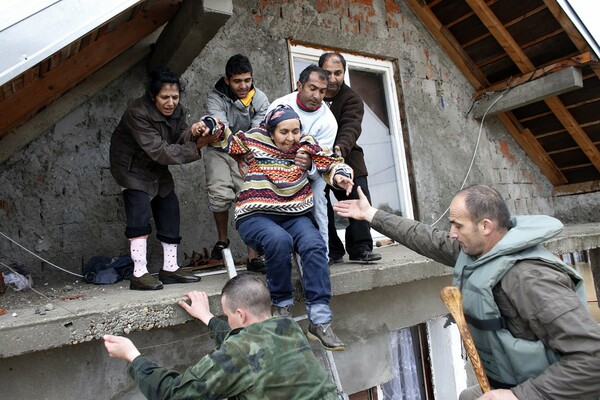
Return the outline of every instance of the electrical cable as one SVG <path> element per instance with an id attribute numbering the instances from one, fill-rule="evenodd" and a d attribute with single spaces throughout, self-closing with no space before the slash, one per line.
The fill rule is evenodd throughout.
<path id="1" fill-rule="evenodd" d="M 491 103 L 484 113 L 481 121 L 476 143 L 470 163 L 459 191 L 463 189 L 470 174 L 476 157 L 482 133 L 484 121 L 486 116 L 489 111 L 511 88 L 507 88 Z M 436 225 L 448 212 L 450 207 L 447 207 L 446 209 L 435 222 L 430 225 L 432 226 Z"/>
<path id="2" fill-rule="evenodd" d="M 15 244 L 35 257 L 41 260 L 51 266 L 62 271 L 80 278 L 81 278 L 85 277 L 83 275 L 72 272 L 58 266 L 50 262 L 38 255 L 31 251 L 14 240 L 6 235 L 2 232 L 0 232 L 0 235 L 4 236 L 5 238 Z"/>

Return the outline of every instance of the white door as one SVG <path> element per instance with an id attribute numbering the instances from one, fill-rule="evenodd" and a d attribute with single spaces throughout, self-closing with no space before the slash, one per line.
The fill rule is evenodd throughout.
<path id="1" fill-rule="evenodd" d="M 363 99 L 365 111 L 362 126 L 362 133 L 357 143 L 363 148 L 368 172 L 368 182 L 372 200 L 374 206 L 405 217 L 413 218 L 413 213 L 408 175 L 395 85 L 393 63 L 389 61 L 343 53 L 347 63 L 345 82 L 355 90 Z M 293 89 L 295 89 L 299 74 L 308 65 L 318 63 L 318 59 L 325 50 L 292 45 L 290 49 L 290 55 L 292 62 Z M 382 238 L 381 234 L 373 231 L 374 239 Z M 338 228 L 344 227 L 341 221 L 336 221 L 341 223 Z M 339 234 L 343 241 L 344 234 Z"/>

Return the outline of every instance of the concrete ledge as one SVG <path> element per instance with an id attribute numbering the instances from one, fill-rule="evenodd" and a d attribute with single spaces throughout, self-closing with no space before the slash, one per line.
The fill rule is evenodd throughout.
<path id="1" fill-rule="evenodd" d="M 600 247 L 600 223 L 588 223 L 590 224 L 567 225 L 561 234 L 545 243 L 545 247 L 550 251 L 557 254 L 587 250 L 589 250 Z"/>
<path id="2" fill-rule="evenodd" d="M 185 292 L 193 290 L 206 291 L 209 295 L 212 310 L 216 313 L 220 312 L 220 291 L 228 278 L 226 274 L 205 277 L 198 284 L 174 285 L 166 285 L 163 290 L 152 292 L 129 291 L 127 282 L 102 287 L 99 293 L 96 285 L 94 295 L 68 302 L 63 309 L 58 307 L 45 315 L 35 314 L 35 307 L 12 310 L 0 317 L 0 359 L 38 351 L 100 339 L 105 334 L 122 334 L 179 325 L 192 320 L 177 304 Z M 377 250 L 383 254 L 383 262 L 368 264 L 345 263 L 331 266 L 332 284 L 334 295 L 339 295 L 371 290 L 378 287 L 391 286 L 422 279 L 450 275 L 452 270 L 417 254 L 401 246 L 396 245 Z M 34 293 L 28 292 L 28 296 L 38 296 Z M 17 317 L 11 317 L 12 312 L 17 313 Z"/>
<path id="3" fill-rule="evenodd" d="M 216 313 L 220 313 L 219 293 L 228 278 L 225 274 L 204 277 L 198 284 L 176 285 L 166 285 L 163 290 L 152 292 L 129 291 L 127 282 L 106 286 L 89 286 L 90 295 L 64 304 L 45 315 L 35 314 L 36 306 L 30 305 L 22 309 L 10 310 L 7 314 L 0 316 L 0 359 L 100 339 L 105 333 L 124 334 L 180 325 L 192 320 L 177 304 L 185 292 L 193 290 L 206 291 L 209 295 L 211 307 Z M 417 254 L 399 245 L 395 245 L 376 250 L 383 255 L 383 261 L 370 264 L 345 263 L 332 265 L 331 277 L 334 296 L 370 291 L 375 289 L 400 285 L 406 283 L 442 277 L 450 277 L 452 269 Z M 561 235 L 547 243 L 547 248 L 556 253 L 560 253 L 590 249 L 600 247 L 600 223 L 567 226 Z M 36 297 L 36 293 L 28 292 L 23 296 Z M 18 317 L 10 317 L 14 311 Z"/>

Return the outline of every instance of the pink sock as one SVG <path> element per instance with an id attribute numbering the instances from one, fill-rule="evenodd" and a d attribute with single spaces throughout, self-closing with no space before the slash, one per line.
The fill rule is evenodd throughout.
<path id="1" fill-rule="evenodd" d="M 163 266 L 163 270 L 171 272 L 176 271 L 179 267 L 177 261 L 177 244 L 172 244 L 161 242 L 163 247 L 164 259 Z"/>
<path id="2" fill-rule="evenodd" d="M 146 256 L 147 246 L 147 238 L 135 238 L 130 240 L 130 254 L 132 259 L 134 263 L 134 268 L 133 275 L 136 277 L 140 277 L 146 273 L 148 273 L 147 266 L 147 260 Z"/>

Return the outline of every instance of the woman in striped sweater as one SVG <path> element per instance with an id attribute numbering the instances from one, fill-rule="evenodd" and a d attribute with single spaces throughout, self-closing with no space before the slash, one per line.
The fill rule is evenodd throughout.
<path id="1" fill-rule="evenodd" d="M 320 147 L 311 136 L 302 136 L 300 119 L 292 108 L 282 105 L 269 112 L 260 126 L 249 131 L 233 133 L 226 129 L 218 142 L 211 144 L 230 154 L 252 154 L 250 164 L 237 200 L 235 211 L 236 226 L 243 241 L 256 250 L 264 253 L 267 270 L 267 282 L 271 295 L 275 315 L 290 317 L 294 299 L 291 278 L 291 253 L 298 253 L 302 262 L 302 279 L 309 322 L 309 337 L 319 340 L 324 348 L 331 350 L 343 350 L 344 345 L 331 330 L 332 313 L 329 306 L 331 291 L 326 246 L 311 215 L 313 196 L 307 174 L 319 173 L 331 186 L 351 192 L 352 186 L 352 169 L 344 163 L 342 158 L 334 155 L 328 150 Z M 310 168 L 301 169 L 295 162 L 297 154 L 307 153 L 312 161 Z"/>

